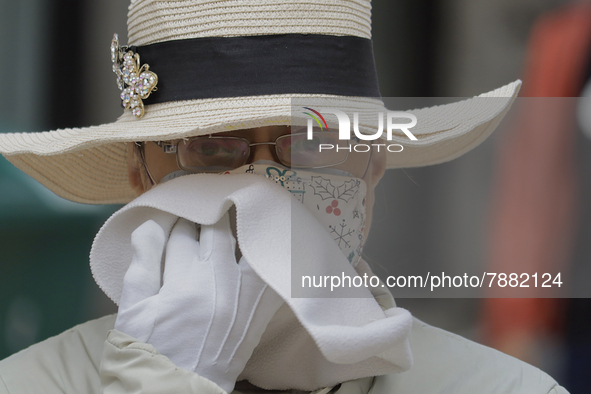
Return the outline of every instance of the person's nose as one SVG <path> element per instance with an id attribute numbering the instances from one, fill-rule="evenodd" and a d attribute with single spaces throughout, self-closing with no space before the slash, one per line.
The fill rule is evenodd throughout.
<path id="1" fill-rule="evenodd" d="M 259 160 L 265 160 L 277 162 L 274 153 L 274 145 L 268 145 L 264 144 L 266 145 L 261 145 L 251 146 L 251 157 L 249 163 L 255 162 Z"/>

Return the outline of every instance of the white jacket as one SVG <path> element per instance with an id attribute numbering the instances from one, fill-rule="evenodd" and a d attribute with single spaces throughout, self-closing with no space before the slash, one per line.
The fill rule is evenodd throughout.
<path id="1" fill-rule="evenodd" d="M 108 394 L 135 393 L 155 394 L 178 393 L 225 394 L 216 384 L 194 373 L 178 368 L 149 344 L 142 343 L 113 329 L 116 315 L 110 315 L 75 327 L 59 335 L 32 346 L 0 362 L 0 394 L 21 394 L 104 393 Z M 414 319 L 410 340 L 414 361 L 413 367 L 408 372 L 355 380 L 341 384 L 334 392 L 341 394 L 424 394 L 434 393 L 473 394 L 501 393 L 542 394 L 569 394 L 549 376 L 538 369 L 509 356 Z M 262 392 L 239 383 L 234 393 L 250 394 L 256 392 Z"/>

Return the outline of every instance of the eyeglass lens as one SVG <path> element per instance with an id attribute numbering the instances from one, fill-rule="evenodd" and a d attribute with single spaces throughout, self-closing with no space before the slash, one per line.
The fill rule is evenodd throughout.
<path id="1" fill-rule="evenodd" d="M 178 158 L 181 168 L 191 171 L 225 171 L 240 167 L 247 161 L 249 152 L 249 146 L 248 141 L 236 138 L 197 138 L 179 142 L 178 147 Z"/>
<path id="2" fill-rule="evenodd" d="M 279 159 L 287 166 L 298 168 L 310 168 L 330 166 L 344 162 L 347 158 L 348 152 L 346 149 L 336 150 L 336 146 L 343 147 L 348 146 L 348 141 L 339 141 L 337 132 L 324 132 L 314 134 L 312 139 L 308 140 L 306 133 L 287 134 L 278 138 L 276 148 Z M 333 149 L 326 149 L 332 145 Z M 324 150 L 320 149 L 324 146 Z"/>

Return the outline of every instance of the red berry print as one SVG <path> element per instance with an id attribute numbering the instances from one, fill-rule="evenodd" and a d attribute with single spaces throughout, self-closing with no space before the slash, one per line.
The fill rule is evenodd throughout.
<path id="1" fill-rule="evenodd" d="M 339 203 L 337 200 L 333 200 L 330 205 L 326 207 L 326 212 L 329 214 L 334 213 L 335 216 L 340 216 L 341 212 L 342 211 L 338 208 L 337 207 Z"/>

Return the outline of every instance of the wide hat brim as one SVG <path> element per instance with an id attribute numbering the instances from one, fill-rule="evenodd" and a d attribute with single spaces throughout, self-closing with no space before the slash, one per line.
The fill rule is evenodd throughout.
<path id="1" fill-rule="evenodd" d="M 95 204 L 126 203 L 137 197 L 128 182 L 126 151 L 126 142 L 170 140 L 234 130 L 266 126 L 296 124 L 293 100 L 312 102 L 329 99 L 338 101 L 339 107 L 352 110 L 360 108 L 385 109 L 381 100 L 367 98 L 318 95 L 269 95 L 259 96 L 179 101 L 149 105 L 143 118 L 138 120 L 128 110 L 115 122 L 98 126 L 64 129 L 47 132 L 0 134 L 0 152 L 13 164 L 60 196 L 76 202 Z M 489 136 L 506 114 L 518 93 L 521 84 L 520 80 L 473 98 L 446 105 L 403 111 L 417 116 L 418 123 L 411 131 L 418 139 L 412 142 L 402 133 L 394 133 L 391 143 L 398 143 L 404 146 L 403 152 L 388 153 L 387 168 L 417 167 L 441 163 L 458 157 L 476 146 Z M 361 115 L 360 129 L 375 130 L 375 120 L 365 122 Z"/>

